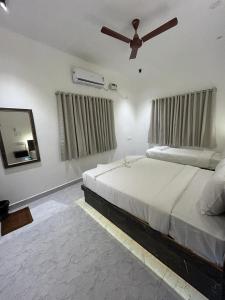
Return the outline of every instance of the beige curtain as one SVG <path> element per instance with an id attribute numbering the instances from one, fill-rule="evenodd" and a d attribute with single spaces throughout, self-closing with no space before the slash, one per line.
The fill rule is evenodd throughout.
<path id="1" fill-rule="evenodd" d="M 59 120 L 61 155 L 62 160 L 70 160 L 110 150 L 115 149 L 117 145 L 116 140 L 114 122 L 113 102 L 112 100 L 88 96 L 74 94 L 70 94 L 61 92 L 56 93 L 57 100 Z"/>
<path id="2" fill-rule="evenodd" d="M 149 143 L 152 144 L 168 145 L 173 146 L 186 146 L 209 147 L 211 146 L 212 130 L 212 122 L 214 101 L 216 89 L 209 89 L 206 90 L 170 97 L 153 100 L 152 103 L 151 117 L 149 133 Z"/>

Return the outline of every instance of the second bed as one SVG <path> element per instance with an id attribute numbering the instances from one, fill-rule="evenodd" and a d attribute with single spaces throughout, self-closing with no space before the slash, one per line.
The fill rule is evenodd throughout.
<path id="1" fill-rule="evenodd" d="M 209 149 L 202 149 L 180 148 L 175 148 L 167 146 L 156 146 L 151 148 L 146 151 L 146 156 L 150 158 L 166 161 L 178 163 L 186 165 L 190 165 L 206 169 L 214 170 L 219 162 L 223 157 L 222 153 L 217 152 Z"/>

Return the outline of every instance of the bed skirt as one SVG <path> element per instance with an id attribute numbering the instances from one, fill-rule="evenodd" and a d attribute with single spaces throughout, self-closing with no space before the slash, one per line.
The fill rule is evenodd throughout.
<path id="1" fill-rule="evenodd" d="M 143 222 L 124 210 L 112 204 L 100 196 L 83 185 L 82 186 L 82 190 L 84 191 L 85 201 L 127 234 L 144 248 L 156 257 L 186 281 L 194 287 L 209 299 L 212 300 L 220 300 L 225 299 L 225 268 L 220 268 L 204 259 L 178 244 L 171 238 L 151 228 L 147 223 Z"/>

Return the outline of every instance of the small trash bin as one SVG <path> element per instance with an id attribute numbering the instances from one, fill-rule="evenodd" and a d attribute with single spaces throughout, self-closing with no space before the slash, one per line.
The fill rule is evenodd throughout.
<path id="1" fill-rule="evenodd" d="M 10 201 L 8 200 L 2 200 L 4 201 L 0 201 L 0 221 L 7 217 L 8 215 L 9 205 Z"/>

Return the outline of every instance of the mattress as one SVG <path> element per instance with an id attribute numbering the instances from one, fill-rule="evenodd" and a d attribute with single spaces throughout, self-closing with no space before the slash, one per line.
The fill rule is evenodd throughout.
<path id="1" fill-rule="evenodd" d="M 186 187 L 198 170 L 198 168 L 146 158 L 141 158 L 129 160 L 125 165 L 122 161 L 115 162 L 111 164 L 104 165 L 100 165 L 95 169 L 89 170 L 83 174 L 83 179 L 85 186 L 113 204 L 127 211 L 138 218 L 149 223 L 151 227 L 165 234 L 169 232 L 170 217 L 171 211 Z"/>
<path id="2" fill-rule="evenodd" d="M 214 170 L 216 166 L 222 158 L 221 154 L 214 151 L 203 149 L 205 150 L 200 150 L 184 148 L 173 148 L 166 146 L 159 146 L 148 149 L 146 152 L 146 156 L 150 158 L 167 161 L 183 164 L 195 166 L 201 168 L 209 169 Z"/>
<path id="3" fill-rule="evenodd" d="M 213 171 L 203 170 L 199 170 L 196 174 L 193 179 L 185 190 L 180 199 L 172 211 L 171 216 L 169 235 L 173 238 L 180 244 L 190 249 L 197 254 L 214 263 L 222 267 L 225 257 L 225 215 L 217 216 L 212 216 L 202 215 L 198 205 L 198 201 L 205 185 L 210 176 L 212 176 Z"/>
<path id="4" fill-rule="evenodd" d="M 225 245 L 225 216 L 214 217 L 201 215 L 198 208 L 197 203 L 203 188 L 208 178 L 212 175 L 212 171 L 204 170 L 191 166 L 151 159 L 144 157 L 128 157 L 125 162 L 123 160 L 104 165 L 98 165 L 97 168 L 84 172 L 83 179 L 85 186 L 93 191 L 111 203 L 125 210 L 140 219 L 148 223 L 154 229 L 162 233 L 170 236 L 180 244 L 190 249 L 195 253 L 222 267 L 224 261 Z"/>

